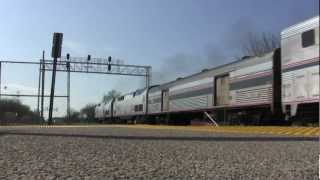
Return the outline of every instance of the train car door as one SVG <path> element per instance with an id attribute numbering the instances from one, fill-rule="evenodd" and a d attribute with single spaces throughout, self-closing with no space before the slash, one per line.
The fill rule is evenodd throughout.
<path id="1" fill-rule="evenodd" d="M 229 103 L 229 74 L 224 75 L 220 76 L 219 76 L 215 78 L 215 105 L 217 106 L 228 105 Z"/>
<path id="2" fill-rule="evenodd" d="M 162 96 L 161 100 L 162 98 L 161 109 L 163 111 L 169 111 L 169 90 L 167 89 L 163 90 L 162 91 Z"/>

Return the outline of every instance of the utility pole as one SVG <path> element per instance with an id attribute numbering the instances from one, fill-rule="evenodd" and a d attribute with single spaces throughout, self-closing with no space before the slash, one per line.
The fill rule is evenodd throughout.
<path id="1" fill-rule="evenodd" d="M 1 69 L 2 67 L 1 66 L 2 64 L 0 60 L 0 101 L 1 99 Z"/>
<path id="2" fill-rule="evenodd" d="M 49 113 L 48 125 L 52 125 L 53 121 L 52 120 L 52 115 L 54 98 L 55 86 L 56 71 L 57 63 L 57 58 L 60 58 L 61 56 L 61 50 L 63 35 L 62 33 L 54 33 L 53 40 L 52 55 L 51 53 L 52 58 L 54 58 L 53 62 L 52 79 L 50 96 Z"/>
<path id="3" fill-rule="evenodd" d="M 37 105 L 37 114 L 40 115 L 40 95 L 41 81 L 41 74 L 42 76 L 41 67 L 41 61 L 42 61 L 40 58 L 39 71 L 38 86 L 38 90 Z"/>
<path id="4" fill-rule="evenodd" d="M 44 121 L 43 109 L 44 105 L 44 96 L 45 80 L 45 51 L 43 51 L 42 54 L 42 64 L 41 62 L 42 70 L 42 80 L 41 87 L 42 85 L 41 90 L 41 110 L 40 115 L 42 119 L 43 123 Z"/>
<path id="5" fill-rule="evenodd" d="M 150 86 L 151 75 L 150 71 L 151 67 L 147 67 L 146 70 L 146 88 L 147 94 L 148 94 Z M 148 106 L 144 107 L 146 108 L 146 116 L 148 113 L 148 109 L 149 111 Z M 148 96 L 146 96 L 146 104 L 148 104 Z"/>
<path id="6" fill-rule="evenodd" d="M 67 65 L 66 63 L 67 67 L 67 119 L 69 123 L 70 121 L 70 54 L 67 54 Z"/>

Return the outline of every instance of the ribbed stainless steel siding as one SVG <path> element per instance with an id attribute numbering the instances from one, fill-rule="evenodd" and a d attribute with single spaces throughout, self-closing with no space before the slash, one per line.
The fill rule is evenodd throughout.
<path id="1" fill-rule="evenodd" d="M 271 84 L 267 84 L 269 85 L 257 86 L 249 88 L 242 89 L 231 91 L 232 97 L 231 105 L 248 104 L 264 102 L 271 102 L 272 100 L 272 86 Z"/>
<path id="2" fill-rule="evenodd" d="M 158 113 L 161 112 L 161 103 L 152 103 L 154 104 L 149 104 L 148 108 L 150 109 L 148 109 L 150 114 L 154 113 Z"/>
<path id="3" fill-rule="evenodd" d="M 184 98 L 173 100 L 170 101 L 170 111 L 175 111 L 188 110 L 195 109 L 204 108 L 208 107 L 208 103 L 209 95 L 204 95 L 202 96 L 198 96 L 186 98 Z"/>

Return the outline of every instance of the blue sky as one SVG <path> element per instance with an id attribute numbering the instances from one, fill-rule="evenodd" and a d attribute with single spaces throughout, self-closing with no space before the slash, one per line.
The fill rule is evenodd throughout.
<path id="1" fill-rule="evenodd" d="M 24 60 L 37 61 L 41 56 L 41 52 L 45 49 L 48 59 L 50 54 L 53 32 L 64 32 L 63 54 L 68 52 L 73 56 L 85 56 L 90 53 L 93 57 L 104 57 L 111 56 L 123 60 L 128 64 L 152 65 L 154 74 L 154 82 L 157 83 L 174 79 L 178 76 L 183 76 L 194 73 L 202 69 L 229 62 L 239 54 L 243 34 L 247 32 L 268 32 L 279 35 L 280 31 L 286 27 L 319 14 L 319 0 L 313 0 L 244 0 L 240 1 L 232 0 L 107 0 L 54 0 L 3 0 L 0 6 L 0 60 Z M 71 74 L 72 92 L 71 102 L 74 109 L 79 109 L 86 104 L 100 101 L 103 94 L 111 89 L 116 89 L 123 92 L 130 91 L 140 87 L 143 80 L 138 78 L 101 75 Z M 37 67 L 33 66 L 28 67 L 19 65 L 4 65 L 2 80 L 7 92 L 33 93 L 37 85 Z M 58 74 L 57 85 L 57 94 L 66 94 L 66 74 Z M 58 100 L 54 103 L 58 109 L 57 116 L 66 113 L 65 100 Z M 20 99 L 34 108 L 36 99 Z M 49 91 L 50 76 L 48 74 L 46 87 Z"/>

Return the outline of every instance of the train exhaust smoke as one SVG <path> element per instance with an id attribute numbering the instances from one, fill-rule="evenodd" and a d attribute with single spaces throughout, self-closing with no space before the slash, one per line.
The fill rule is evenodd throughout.
<path id="1" fill-rule="evenodd" d="M 204 69 L 208 69 L 240 59 L 244 56 L 249 56 L 256 55 L 260 53 L 272 51 L 275 48 L 279 47 L 280 41 L 279 36 L 273 35 L 278 33 L 265 32 L 257 29 L 257 25 L 253 22 L 247 19 L 239 19 L 229 27 L 227 29 L 220 37 L 220 39 L 208 39 L 209 43 L 203 46 L 203 51 L 196 54 L 181 53 L 174 55 L 162 60 L 160 68 L 154 68 L 152 75 L 153 75 L 152 80 L 153 84 L 158 84 L 172 81 L 180 77 L 188 76 L 195 73 L 199 72 Z M 254 50 L 260 51 L 258 53 Z"/>

